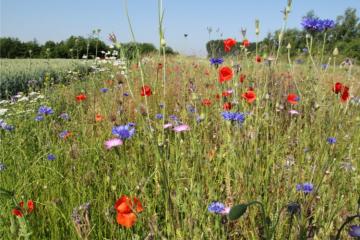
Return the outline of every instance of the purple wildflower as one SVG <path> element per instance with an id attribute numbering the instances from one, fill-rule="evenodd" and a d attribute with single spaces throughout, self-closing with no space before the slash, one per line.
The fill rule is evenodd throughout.
<path id="1" fill-rule="evenodd" d="M 47 160 L 52 161 L 56 159 L 56 156 L 53 154 L 48 154 L 47 156 Z"/>
<path id="2" fill-rule="evenodd" d="M 121 139 L 117 138 L 115 138 L 105 141 L 104 146 L 105 144 L 105 148 L 109 150 L 110 149 L 112 148 L 123 144 L 123 141 Z"/>
<path id="3" fill-rule="evenodd" d="M 161 114 L 157 114 L 156 113 L 155 118 L 161 120 L 159 119 L 163 119 L 163 115 Z"/>
<path id="4" fill-rule="evenodd" d="M 38 114 L 41 115 L 49 115 L 54 113 L 52 109 L 50 107 L 44 106 L 40 106 L 38 110 Z"/>
<path id="5" fill-rule="evenodd" d="M 211 203 L 210 204 L 208 207 L 208 211 L 212 213 L 220 214 L 225 215 L 229 213 L 230 211 L 230 207 L 226 207 L 223 203 L 219 202 L 215 202 L 215 201 Z"/>
<path id="6" fill-rule="evenodd" d="M 305 193 L 306 194 L 311 193 L 313 191 L 313 187 L 314 188 L 312 183 L 304 183 L 302 184 L 298 184 L 296 185 L 296 189 L 297 191 L 301 191 Z"/>
<path id="7" fill-rule="evenodd" d="M 349 232 L 348 232 L 350 236 L 355 238 L 355 237 L 359 238 L 360 236 L 360 225 L 354 225 L 350 226 Z"/>
<path id="8" fill-rule="evenodd" d="M 121 139 L 123 140 L 131 138 L 134 134 L 135 132 L 135 128 L 131 127 L 128 123 L 127 125 L 122 125 L 113 127 L 112 130 L 112 134 L 116 135 L 117 136 Z"/>
<path id="9" fill-rule="evenodd" d="M 216 66 L 221 64 L 225 61 L 224 60 L 223 58 L 212 58 L 208 61 L 210 61 L 211 65 L 215 65 Z"/>
<path id="10" fill-rule="evenodd" d="M 40 121 L 44 120 L 44 116 L 42 115 L 38 115 L 35 117 L 35 121 Z"/>
<path id="11" fill-rule="evenodd" d="M 108 90 L 108 88 L 102 88 L 99 90 L 103 93 L 106 93 Z"/>
<path id="12" fill-rule="evenodd" d="M 331 144 L 335 144 L 337 141 L 335 137 L 328 137 L 327 140 L 328 143 Z"/>
<path id="13" fill-rule="evenodd" d="M 67 113 L 62 113 L 59 115 L 59 119 L 60 118 L 64 120 L 69 120 L 70 117 L 69 116 Z"/>
<path id="14" fill-rule="evenodd" d="M 178 132 L 189 131 L 190 129 L 190 127 L 188 125 L 184 124 L 177 126 L 172 129 L 176 132 Z"/>

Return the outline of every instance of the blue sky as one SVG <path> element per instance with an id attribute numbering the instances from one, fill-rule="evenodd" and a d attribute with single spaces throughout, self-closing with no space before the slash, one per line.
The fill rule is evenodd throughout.
<path id="1" fill-rule="evenodd" d="M 131 40 L 127 21 L 124 9 L 124 0 L 119 0 L 0 0 L 1 15 L 0 32 L 1 36 L 17 37 L 25 42 L 36 38 L 41 44 L 47 40 L 59 41 L 67 38 L 71 35 L 78 35 L 87 36 L 94 29 L 101 28 L 101 38 L 108 43 L 107 38 L 108 33 L 114 32 L 120 41 L 127 42 Z M 163 0 L 165 12 L 164 26 L 167 43 L 176 50 L 182 53 L 201 55 L 205 54 L 205 45 L 209 38 L 206 28 L 211 26 L 214 30 L 211 38 L 218 38 L 221 32 L 224 38 L 233 37 L 240 40 L 240 29 L 245 26 L 248 30 L 248 37 L 251 42 L 255 36 L 254 22 L 257 17 L 260 21 L 261 27 L 260 38 L 282 26 L 282 15 L 281 11 L 287 5 L 287 0 L 228 0 L 224 1 L 212 0 Z M 157 0 L 128 0 L 128 7 L 137 42 L 151 42 L 158 46 L 158 11 Z M 300 28 L 300 22 L 303 15 L 312 9 L 321 18 L 335 18 L 343 13 L 347 7 L 356 8 L 360 16 L 360 0 L 293 0 L 293 12 L 290 14 L 288 26 Z M 188 38 L 184 38 L 183 33 L 189 33 Z M 220 29 L 217 35 L 215 29 Z"/>

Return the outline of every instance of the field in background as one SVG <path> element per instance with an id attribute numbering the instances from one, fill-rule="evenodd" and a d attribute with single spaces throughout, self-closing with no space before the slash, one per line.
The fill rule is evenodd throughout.
<path id="1" fill-rule="evenodd" d="M 33 90 L 35 91 L 47 84 L 61 83 L 65 83 L 73 79 L 79 79 L 88 73 L 90 69 L 90 66 L 94 64 L 94 61 L 73 60 L 65 59 L 0 59 L 0 99 L 8 98 L 11 96 L 15 95 L 19 92 L 27 92 Z"/>

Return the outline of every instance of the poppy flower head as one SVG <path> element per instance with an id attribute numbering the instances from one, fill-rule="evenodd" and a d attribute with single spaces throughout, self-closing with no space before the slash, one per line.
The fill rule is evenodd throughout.
<path id="1" fill-rule="evenodd" d="M 136 213 L 139 213 L 143 211 L 143 207 L 141 203 L 138 198 L 134 197 L 132 201 L 128 196 L 124 195 L 122 197 L 117 200 L 114 206 L 116 211 L 117 211 L 117 217 L 116 217 L 118 224 L 128 228 L 132 227 L 135 223 L 137 218 Z"/>
<path id="2" fill-rule="evenodd" d="M 30 213 L 35 209 L 35 205 L 33 201 L 32 200 L 28 200 L 27 203 L 28 213 Z"/>
<path id="3" fill-rule="evenodd" d="M 97 122 L 101 122 L 104 118 L 102 115 L 98 114 L 96 114 L 95 117 L 95 121 Z"/>
<path id="4" fill-rule="evenodd" d="M 86 95 L 81 93 L 82 94 L 77 95 L 76 97 L 76 101 L 79 102 L 86 100 L 87 96 L 86 98 Z"/>
<path id="5" fill-rule="evenodd" d="M 19 217 L 23 217 L 23 215 L 21 211 L 19 209 L 15 208 L 12 210 L 12 214 L 15 216 Z"/>
<path id="6" fill-rule="evenodd" d="M 203 99 L 202 101 L 202 105 L 206 106 L 210 106 L 212 103 L 210 99 Z"/>
<path id="7" fill-rule="evenodd" d="M 249 47 L 250 46 L 250 42 L 246 39 L 244 39 L 242 44 L 243 44 L 244 47 Z"/>
<path id="8" fill-rule="evenodd" d="M 229 67 L 224 66 L 219 69 L 219 82 L 221 83 L 225 83 L 223 82 L 228 81 L 232 79 L 233 77 L 233 72 L 231 68 Z"/>
<path id="9" fill-rule="evenodd" d="M 344 87 L 342 83 L 338 82 L 336 82 L 333 87 L 333 89 L 332 89 L 335 94 L 336 94 L 340 93 L 343 88 Z"/>
<path id="10" fill-rule="evenodd" d="M 255 101 L 256 99 L 256 95 L 254 91 L 250 90 L 249 89 L 246 93 L 242 94 L 242 97 L 249 103 L 251 103 Z"/>
<path id="11" fill-rule="evenodd" d="M 256 60 L 257 63 L 261 63 L 262 62 L 262 58 L 260 56 L 256 56 L 255 60 Z"/>
<path id="12" fill-rule="evenodd" d="M 288 94 L 287 100 L 289 103 L 294 105 L 298 103 L 300 99 L 299 96 L 295 95 L 297 94 L 289 93 L 291 94 Z"/>
<path id="13" fill-rule="evenodd" d="M 244 74 L 240 74 L 239 80 L 241 84 L 242 83 L 243 83 L 246 77 L 246 75 Z"/>
<path id="14" fill-rule="evenodd" d="M 227 102 L 223 104 L 223 109 L 226 110 L 231 110 L 232 106 L 233 105 L 229 102 Z"/>
<path id="15" fill-rule="evenodd" d="M 350 97 L 349 91 L 349 87 L 345 86 L 344 86 L 341 93 L 341 100 L 342 102 L 346 102 Z"/>
<path id="16" fill-rule="evenodd" d="M 145 85 L 141 88 L 141 96 L 151 96 L 152 94 L 151 88 L 149 86 Z"/>
<path id="17" fill-rule="evenodd" d="M 236 40 L 232 39 L 233 38 L 229 38 L 225 40 L 224 41 L 224 48 L 225 52 L 230 52 L 231 48 L 236 44 Z"/>

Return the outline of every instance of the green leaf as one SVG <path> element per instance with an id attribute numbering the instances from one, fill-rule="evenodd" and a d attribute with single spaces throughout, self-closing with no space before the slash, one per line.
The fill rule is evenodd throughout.
<path id="1" fill-rule="evenodd" d="M 240 204 L 238 205 L 237 205 L 231 208 L 229 215 L 229 219 L 232 220 L 236 220 L 242 216 L 247 210 L 248 205 L 246 204 Z"/>
<path id="2" fill-rule="evenodd" d="M 12 198 L 14 196 L 14 192 L 9 191 L 2 188 L 0 188 L 0 196 L 9 197 L 7 198 Z"/>

